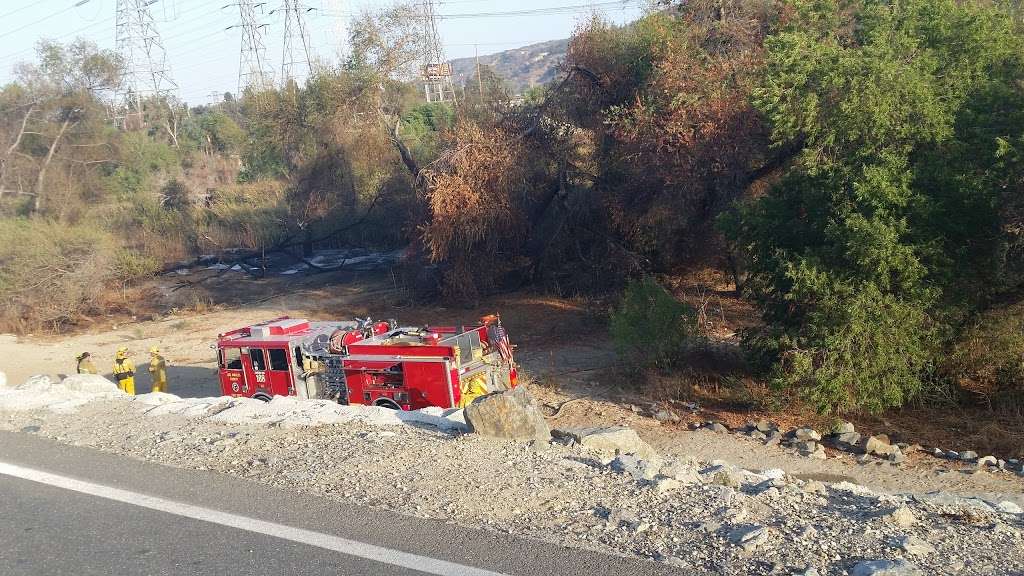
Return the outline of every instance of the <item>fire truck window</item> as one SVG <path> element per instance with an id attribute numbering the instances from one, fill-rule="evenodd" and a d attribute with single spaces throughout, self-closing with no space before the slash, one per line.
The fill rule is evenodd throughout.
<path id="1" fill-rule="evenodd" d="M 266 370 L 266 365 L 264 359 L 264 354 L 262 349 L 251 348 L 249 352 L 252 366 L 254 371 L 261 372 Z"/>
<path id="2" fill-rule="evenodd" d="M 269 355 L 270 369 L 274 371 L 287 371 L 288 369 L 286 349 L 270 349 L 267 351 Z"/>
<path id="3" fill-rule="evenodd" d="M 231 370 L 242 370 L 242 365 L 240 350 L 237 348 L 224 348 L 222 351 L 222 367 Z"/>

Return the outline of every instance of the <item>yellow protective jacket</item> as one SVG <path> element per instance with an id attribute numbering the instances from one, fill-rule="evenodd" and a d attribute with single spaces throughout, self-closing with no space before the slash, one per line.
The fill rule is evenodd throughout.
<path id="1" fill-rule="evenodd" d="M 98 374 L 97 370 L 90 358 L 84 358 L 78 361 L 77 370 L 77 374 Z"/>
<path id="2" fill-rule="evenodd" d="M 135 367 L 131 359 L 127 358 L 120 358 L 115 360 L 113 367 L 113 373 L 115 380 L 119 381 L 134 377 Z"/>
<path id="3" fill-rule="evenodd" d="M 166 364 L 165 360 L 162 356 L 158 355 L 151 358 L 150 364 L 148 369 L 152 376 L 154 382 L 161 383 L 165 383 L 167 379 L 166 370 Z"/>

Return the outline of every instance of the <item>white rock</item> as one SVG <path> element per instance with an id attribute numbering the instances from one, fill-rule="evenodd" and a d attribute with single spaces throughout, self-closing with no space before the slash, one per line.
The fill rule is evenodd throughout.
<path id="1" fill-rule="evenodd" d="M 977 463 L 979 467 L 990 466 L 998 466 L 998 460 L 993 456 L 989 455 L 978 459 Z"/>
<path id="2" fill-rule="evenodd" d="M 886 520 L 898 526 L 905 527 L 909 527 L 913 525 L 917 522 L 917 519 L 913 513 L 908 508 L 901 506 L 884 515 Z"/>
<path id="3" fill-rule="evenodd" d="M 995 506 L 998 510 L 1005 513 L 1016 514 L 1020 514 L 1024 513 L 1024 509 L 1021 508 L 1021 506 L 1011 501 L 1001 501 Z"/>
<path id="4" fill-rule="evenodd" d="M 909 554 L 914 555 L 923 556 L 930 555 L 935 553 L 935 549 L 932 545 L 912 534 L 897 536 L 896 545 Z"/>
<path id="5" fill-rule="evenodd" d="M 679 490 L 683 485 L 681 482 L 673 478 L 659 478 L 655 481 L 654 488 L 656 493 L 661 494 L 665 494 Z"/>
<path id="6" fill-rule="evenodd" d="M 850 576 L 923 576 L 923 574 L 917 567 L 902 559 L 895 560 L 885 560 L 863 561 L 856 564 L 850 572 Z"/>
<path id="7" fill-rule="evenodd" d="M 75 375 L 60 382 L 55 382 L 47 375 L 37 375 L 30 378 L 24 383 L 14 388 L 3 387 L 0 391 L 0 410 L 18 411 L 43 410 L 64 414 L 76 412 L 81 406 L 99 400 L 128 399 L 128 395 L 121 391 L 111 382 L 100 376 L 94 375 Z"/>
<path id="8" fill-rule="evenodd" d="M 793 431 L 793 437 L 800 440 L 820 441 L 822 437 L 820 433 L 810 428 L 800 428 Z"/>

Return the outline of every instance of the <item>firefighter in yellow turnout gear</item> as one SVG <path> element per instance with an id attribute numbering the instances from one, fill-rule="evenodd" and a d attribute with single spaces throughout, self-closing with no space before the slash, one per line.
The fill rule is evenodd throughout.
<path id="1" fill-rule="evenodd" d="M 135 395 L 134 379 L 135 369 L 134 363 L 128 356 L 128 349 L 124 347 L 118 349 L 113 366 L 113 374 L 119 388 L 128 394 Z"/>
<path id="2" fill-rule="evenodd" d="M 152 377 L 152 392 L 167 392 L 167 384 L 166 363 L 158 348 L 154 346 L 150 349 L 151 361 L 148 369 Z"/>
<path id="3" fill-rule="evenodd" d="M 91 356 L 89 352 L 83 352 L 76 358 L 78 363 L 77 366 L 77 374 L 99 374 L 94 364 L 91 359 Z"/>

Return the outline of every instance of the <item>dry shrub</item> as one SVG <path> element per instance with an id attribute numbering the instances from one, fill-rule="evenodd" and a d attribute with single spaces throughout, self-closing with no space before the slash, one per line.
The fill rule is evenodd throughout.
<path id="1" fill-rule="evenodd" d="M 763 68 L 764 39 L 782 16 L 783 6 L 774 0 L 734 3 L 698 0 L 683 4 L 676 15 L 653 15 L 622 29 L 595 20 L 573 37 L 567 56 L 567 65 L 591 71 L 592 75 L 578 75 L 565 105 L 582 125 L 604 136 L 600 160 L 607 215 L 616 233 L 656 263 L 668 266 L 715 257 L 718 234 L 713 225 L 715 217 L 735 200 L 750 193 L 752 185 L 769 174 L 774 160 L 767 127 L 752 104 L 752 96 Z"/>
<path id="2" fill-rule="evenodd" d="M 429 212 L 428 222 L 421 228 L 421 237 L 432 262 L 447 264 L 443 276 L 443 287 L 447 297 L 476 301 L 482 292 L 493 287 L 497 279 L 517 266 L 516 259 L 527 231 L 523 203 L 529 180 L 522 159 L 524 153 L 522 141 L 502 129 L 488 130 L 470 122 L 460 122 L 453 131 L 449 148 L 422 174 L 426 185 L 425 199 Z"/>
<path id="3" fill-rule="evenodd" d="M 998 307 L 982 315 L 968 328 L 954 345 L 943 366 L 945 374 L 953 380 L 963 392 L 992 409 L 1019 414 L 1024 413 L 1024 300 L 1008 306 Z"/>
<path id="4" fill-rule="evenodd" d="M 202 211 L 198 234 L 200 246 L 203 250 L 220 250 L 237 247 L 255 250 L 271 246 L 282 239 L 287 232 L 285 227 L 288 209 L 284 201 L 286 191 L 281 183 L 269 181 L 235 185 L 217 191 L 211 199 L 209 208 Z"/>
<path id="5" fill-rule="evenodd" d="M 0 317 L 5 328 L 21 331 L 38 327 L 57 328 L 78 319 L 88 312 L 116 279 L 118 246 L 110 234 L 95 227 L 69 226 L 38 220 L 0 221 L 0 237 L 5 238 L 0 247 Z"/>

